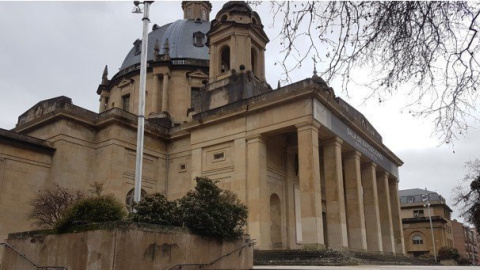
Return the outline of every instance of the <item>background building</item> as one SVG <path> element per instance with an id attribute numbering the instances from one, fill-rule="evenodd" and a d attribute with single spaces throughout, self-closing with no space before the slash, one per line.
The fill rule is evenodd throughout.
<path id="1" fill-rule="evenodd" d="M 426 194 L 428 194 L 428 200 L 430 204 L 430 210 L 437 254 L 439 249 L 444 246 L 453 247 L 452 223 L 450 215 L 452 211 L 449 206 L 445 203 L 445 199 L 440 195 L 435 192 L 418 189 L 399 190 L 401 210 L 401 215 L 403 227 L 405 247 L 407 254 L 418 256 L 429 254 L 433 256 L 434 252 L 428 209 L 425 205 Z"/>
<path id="2" fill-rule="evenodd" d="M 142 182 L 145 193 L 161 192 L 171 199 L 179 198 L 194 187 L 195 176 L 205 176 L 218 181 L 219 187 L 235 192 L 248 207 L 249 217 L 246 230 L 257 243 L 256 249 L 340 248 L 402 254 L 404 250 L 398 194 L 399 168 L 403 162 L 383 144 L 381 136 L 363 115 L 341 98 L 315 73 L 312 77 L 274 90 L 266 83 L 264 51 L 269 40 L 264 31 L 260 16 L 244 2 L 227 2 L 210 22 L 211 3 L 183 1 L 184 18 L 162 26 L 154 24 L 149 36 L 146 107 L 145 150 Z M 3 239 L 9 232 L 29 229 L 29 222 L 25 219 L 29 202 L 38 191 L 54 184 L 85 191 L 92 182 L 101 182 L 107 192 L 112 193 L 129 205 L 132 197 L 134 177 L 141 40 L 136 40 L 118 72 L 110 78 L 106 67 L 97 91 L 100 97 L 98 114 L 74 105 L 69 97 L 59 97 L 39 102 L 19 117 L 16 127 L 10 131 L 2 130 L 0 134 L 0 174 L 2 186 L 0 193 L 0 234 Z"/>
<path id="3" fill-rule="evenodd" d="M 480 261 L 479 260 L 480 245 L 479 239 L 480 237 L 476 230 L 467 226 L 462 223 L 456 220 L 452 220 L 452 226 L 454 243 L 454 247 L 458 249 L 460 256 L 461 256 L 469 260 L 473 265 L 479 265 Z"/>

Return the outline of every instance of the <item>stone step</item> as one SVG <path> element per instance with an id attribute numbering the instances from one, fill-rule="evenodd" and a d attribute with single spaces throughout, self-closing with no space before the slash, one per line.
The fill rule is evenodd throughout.
<path id="1" fill-rule="evenodd" d="M 326 250 L 254 250 L 254 265 L 324 265 L 328 266 L 337 265 L 357 265 L 361 264 L 366 265 L 378 264 L 385 265 L 433 265 L 438 264 L 431 260 L 400 255 L 383 254 L 368 252 L 363 252 L 343 250 L 324 249 Z"/>

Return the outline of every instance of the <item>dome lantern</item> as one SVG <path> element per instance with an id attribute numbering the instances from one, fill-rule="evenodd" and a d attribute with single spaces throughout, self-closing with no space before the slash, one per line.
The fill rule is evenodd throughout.
<path id="1" fill-rule="evenodd" d="M 212 7 L 211 3 L 208 1 L 182 1 L 182 8 L 184 12 L 184 19 L 193 20 L 209 21 L 209 17 Z"/>

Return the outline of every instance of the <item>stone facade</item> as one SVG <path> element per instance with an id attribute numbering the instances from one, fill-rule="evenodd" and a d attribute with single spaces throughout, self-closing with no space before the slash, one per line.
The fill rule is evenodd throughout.
<path id="1" fill-rule="evenodd" d="M 446 203 L 444 198 L 440 195 L 434 192 L 421 189 L 411 189 L 407 190 L 400 190 L 399 194 L 401 206 L 401 215 L 405 240 L 405 247 L 407 254 L 414 256 L 428 255 L 433 256 L 434 252 L 434 248 L 432 238 L 432 231 L 430 225 L 430 215 L 432 220 L 433 234 L 435 241 L 435 247 L 437 254 L 441 247 L 453 247 L 454 240 L 452 230 L 452 223 L 450 215 L 452 211 Z M 430 212 L 426 206 L 426 200 L 427 196 L 430 204 Z"/>
<path id="2" fill-rule="evenodd" d="M 145 149 L 142 189 L 147 193 L 161 192 L 171 199 L 179 198 L 194 187 L 194 177 L 203 176 L 216 180 L 221 188 L 233 191 L 248 206 L 249 216 L 246 230 L 256 242 L 257 249 L 336 248 L 405 254 L 398 193 L 398 167 L 404 163 L 382 143 L 382 138 L 363 115 L 339 97 L 320 77 L 316 76 L 273 90 L 265 81 L 263 52 L 268 41 L 259 17 L 245 2 L 228 2 L 211 22 L 212 28 L 206 33 L 200 32 L 207 23 L 200 18 L 187 17 L 168 26 L 157 28 L 150 34 L 155 44 L 150 53 L 147 78 Z M 43 163 L 39 168 L 22 166 L 28 161 L 18 152 L 19 165 L 30 177 L 17 176 L 9 166 L 0 180 L 5 185 L 21 185 L 21 189 L 1 190 L 0 234 L 4 238 L 8 232 L 28 229 L 28 221 L 24 219 L 28 208 L 9 210 L 3 204 L 13 198 L 26 207 L 37 191 L 53 184 L 86 190 L 93 181 L 103 183 L 106 190 L 124 201 L 134 187 L 136 136 L 139 70 L 134 47 L 127 57 L 121 70 L 110 79 L 106 70 L 97 92 L 100 96 L 99 114 L 74 106 L 69 98 L 61 97 L 39 102 L 19 118 L 16 128 L 4 134 L 37 137 L 39 145 L 48 145 L 48 151 L 30 150 L 24 143 L 14 144 L 1 140 L 0 157 L 10 164 L 14 155 L 2 153 L 4 145 L 14 151 L 28 151 Z M 181 40 L 181 33 L 171 32 L 171 28 L 193 31 L 184 35 L 195 42 L 204 34 L 210 51 L 209 59 L 177 57 L 171 39 Z M 207 48 L 201 43 L 194 43 L 183 55 L 196 53 Z M 208 10 L 208 1 L 196 5 L 183 5 Z M 16 218 L 5 222 L 11 210 Z M 34 176 L 43 171 L 43 178 Z M 156 43 L 152 37 L 160 34 Z M 190 14 L 203 14 L 194 10 Z"/>

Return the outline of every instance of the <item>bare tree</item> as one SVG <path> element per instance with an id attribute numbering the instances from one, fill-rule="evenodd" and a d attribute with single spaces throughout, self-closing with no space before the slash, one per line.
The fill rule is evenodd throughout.
<path id="1" fill-rule="evenodd" d="M 372 89 L 370 97 L 375 97 L 379 102 L 403 89 L 411 99 L 411 103 L 405 105 L 409 113 L 417 117 L 433 116 L 435 120 L 435 132 L 443 142 L 448 143 L 468 128 L 468 120 L 475 117 L 474 113 L 479 95 L 477 91 L 479 83 L 479 53 L 480 45 L 478 33 L 479 27 L 480 2 L 434 2 L 430 1 L 418 2 L 377 1 L 367 2 L 326 2 L 310 1 L 306 2 L 272 1 L 271 8 L 276 23 L 281 22 L 282 26 L 279 36 L 284 47 L 283 51 L 284 57 L 280 62 L 286 74 L 286 80 L 290 80 L 288 73 L 314 57 L 325 64 L 325 68 L 320 75 L 327 83 L 339 77 L 342 82 L 342 90 L 348 92 L 354 73 L 369 67 L 372 72 L 370 82 L 366 85 Z M 308 43 L 307 51 L 303 48 Z"/>
<path id="2" fill-rule="evenodd" d="M 64 213 L 67 208 L 80 199 L 83 198 L 83 194 L 79 191 L 74 191 L 55 185 L 56 186 L 40 191 L 36 197 L 30 202 L 32 208 L 28 215 L 29 219 L 33 220 L 32 225 L 39 228 L 52 228 L 56 221 L 62 218 Z"/>
<path id="3" fill-rule="evenodd" d="M 457 186 L 454 192 L 455 196 L 454 201 L 454 205 L 460 207 L 462 215 L 465 217 L 468 222 L 472 224 L 476 227 L 477 231 L 480 231 L 480 159 L 476 159 L 466 163 L 466 167 L 467 171 L 463 181 L 464 183 Z M 465 187 L 465 184 L 468 184 L 468 188 Z"/>

